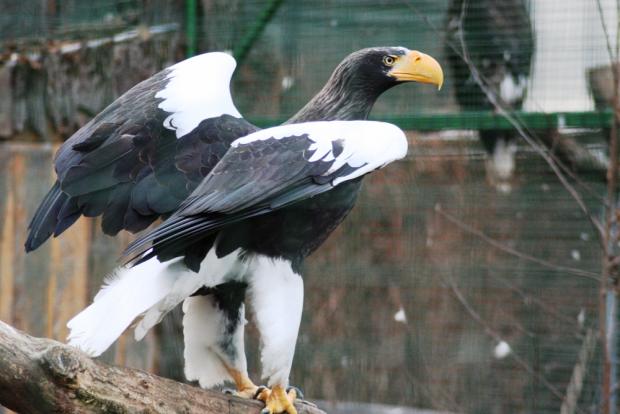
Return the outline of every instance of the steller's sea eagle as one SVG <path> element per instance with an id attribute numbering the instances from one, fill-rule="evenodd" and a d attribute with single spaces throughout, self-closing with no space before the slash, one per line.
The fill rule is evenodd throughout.
<path id="1" fill-rule="evenodd" d="M 303 288 L 300 263 L 322 243 L 353 207 L 364 175 L 406 155 L 407 141 L 401 129 L 386 123 L 365 121 L 376 99 L 389 88 L 403 82 L 415 81 L 442 85 L 443 75 L 439 64 L 428 55 L 398 46 L 364 49 L 348 56 L 336 69 L 323 89 L 284 125 L 262 130 L 244 120 L 233 104 L 228 86 L 236 64 L 232 57 L 223 53 L 207 53 L 185 60 L 136 85 L 101 112 L 63 144 L 56 155 L 55 167 L 58 178 L 33 217 L 25 250 L 34 250 L 53 234 L 57 237 L 81 216 L 103 216 L 102 229 L 111 236 L 123 229 L 133 232 L 143 230 L 161 216 L 163 223 L 130 245 L 125 252 L 126 264 L 115 271 L 88 307 L 69 322 L 69 343 L 94 356 L 101 354 L 136 320 L 135 335 L 139 340 L 173 308 L 183 302 L 185 374 L 189 380 L 197 380 L 203 388 L 233 380 L 239 395 L 265 401 L 265 413 L 294 412 L 295 390 L 286 391 L 302 312 Z M 262 374 L 269 386 L 259 388 L 248 378 L 244 344 L 245 303 L 251 304 L 261 339 Z"/>
<path id="2" fill-rule="evenodd" d="M 500 104 L 507 110 L 520 110 L 526 97 L 535 45 L 533 30 L 527 7 L 527 0 L 478 0 L 467 2 L 463 0 L 451 0 L 447 11 L 445 52 L 454 85 L 455 97 L 461 109 L 472 111 L 495 111 L 495 107 L 485 92 L 471 73 L 469 66 L 460 54 L 462 43 L 464 43 L 470 63 L 476 67 L 486 85 L 495 95 Z M 508 188 L 507 182 L 512 176 L 515 166 L 516 141 L 520 137 L 516 130 L 479 130 L 480 140 L 489 157 L 488 167 L 491 178 L 499 184 L 499 188 Z"/>

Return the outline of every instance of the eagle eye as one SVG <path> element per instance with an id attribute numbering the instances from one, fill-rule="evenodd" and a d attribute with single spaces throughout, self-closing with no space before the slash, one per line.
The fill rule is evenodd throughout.
<path id="1" fill-rule="evenodd" d="M 387 55 L 389 56 L 384 56 L 383 61 L 383 63 L 387 66 L 392 66 L 395 62 L 395 57 L 391 56 Z"/>

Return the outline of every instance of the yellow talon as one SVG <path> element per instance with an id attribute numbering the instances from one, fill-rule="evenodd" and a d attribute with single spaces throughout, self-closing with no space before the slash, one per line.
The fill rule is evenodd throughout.
<path id="1" fill-rule="evenodd" d="M 234 395 L 244 398 L 250 399 L 255 398 L 258 388 L 246 375 L 237 370 L 227 367 L 227 369 L 234 381 L 236 386 L 236 391 Z"/>
<path id="2" fill-rule="evenodd" d="M 297 396 L 296 390 L 292 389 L 287 393 L 283 387 L 278 384 L 271 389 L 267 388 L 260 392 L 257 398 L 265 403 L 265 407 L 261 412 L 261 414 L 281 414 L 285 413 L 292 414 L 297 414 L 296 408 L 293 406 Z"/>

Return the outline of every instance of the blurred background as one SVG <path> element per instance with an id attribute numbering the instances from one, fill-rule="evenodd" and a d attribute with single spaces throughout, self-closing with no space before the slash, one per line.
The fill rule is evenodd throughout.
<path id="1" fill-rule="evenodd" d="M 291 381 L 331 413 L 601 413 L 606 374 L 614 390 L 618 325 L 615 294 L 599 295 L 605 262 L 600 233 L 591 222 L 604 219 L 614 87 L 613 62 L 617 60 L 618 12 L 614 0 L 413 0 L 401 1 L 361 0 L 173 0 L 3 0 L 0 7 L 0 319 L 33 335 L 65 340 L 66 321 L 90 302 L 106 274 L 117 265 L 118 254 L 133 236 L 126 234 L 113 239 L 100 233 L 98 220 L 81 220 L 62 236 L 26 257 L 23 248 L 28 222 L 53 180 L 52 159 L 58 145 L 124 91 L 163 68 L 192 54 L 216 50 L 229 50 L 239 61 L 232 87 L 235 104 L 246 118 L 260 126 L 278 125 L 297 111 L 321 88 L 336 65 L 350 52 L 370 46 L 404 46 L 433 55 L 444 67 L 446 81 L 440 93 L 427 85 L 410 84 L 390 90 L 378 100 L 371 117 L 394 122 L 406 130 L 411 143 L 409 157 L 370 177 L 354 211 L 321 249 L 307 260 L 304 271 L 306 291 L 304 312 Z M 127 333 L 103 358 L 109 362 L 136 367 L 183 381 L 181 328 L 177 311 L 139 344 Z M 257 337 L 251 332 L 246 344 L 253 377 L 258 379 Z M 605 238 L 608 255 L 618 247 Z M 617 410 L 613 398 L 607 412 Z"/>

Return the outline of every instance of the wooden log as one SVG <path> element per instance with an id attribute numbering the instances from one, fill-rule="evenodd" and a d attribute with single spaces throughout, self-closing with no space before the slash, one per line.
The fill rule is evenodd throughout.
<path id="1" fill-rule="evenodd" d="M 0 54 L 0 89 L 3 93 L 0 97 L 0 138 L 9 138 L 25 141 L 57 141 L 67 138 L 115 99 L 131 87 L 178 60 L 182 47 L 177 25 L 172 24 L 138 28 L 108 36 L 86 40 L 40 42 L 15 46 L 10 53 Z"/>
<path id="2" fill-rule="evenodd" d="M 161 413 L 242 414 L 259 413 L 264 405 L 257 401 L 243 399 L 162 378 L 139 370 L 112 366 L 92 359 L 76 349 L 52 340 L 32 337 L 21 332 L 0 321 L 0 404 L 18 412 L 37 413 L 65 412 L 70 413 Z M 295 405 L 299 413 L 314 414 L 325 413 L 303 400 Z"/>

